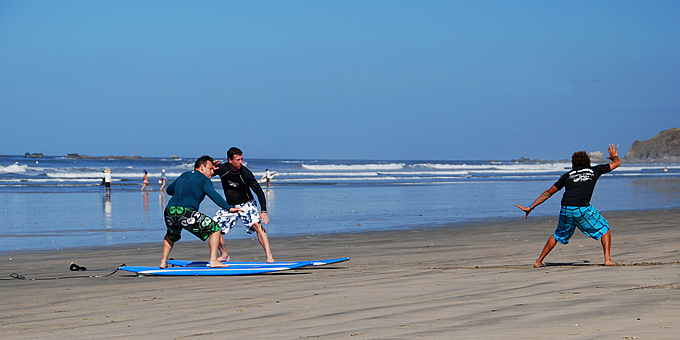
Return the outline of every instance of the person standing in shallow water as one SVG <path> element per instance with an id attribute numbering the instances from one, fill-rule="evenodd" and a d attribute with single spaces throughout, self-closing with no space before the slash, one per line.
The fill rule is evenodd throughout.
<path id="1" fill-rule="evenodd" d="M 142 191 L 146 189 L 147 190 L 149 190 L 150 189 L 149 184 L 148 173 L 145 169 L 144 171 L 143 181 L 143 185 L 141 189 Z"/>
<path id="2" fill-rule="evenodd" d="M 104 179 L 103 181 L 105 188 L 106 192 L 106 196 L 110 196 L 111 192 L 111 181 L 112 183 L 111 170 L 107 168 L 103 171 L 104 175 Z"/>
<path id="3" fill-rule="evenodd" d="M 162 169 L 160 177 L 161 186 L 159 190 L 162 191 L 165 189 L 167 180 L 165 173 L 167 171 L 164 169 Z"/>
<path id="4" fill-rule="evenodd" d="M 266 169 L 265 174 L 266 184 L 267 182 L 267 187 L 270 187 L 271 183 L 271 174 L 269 170 L 270 169 Z"/>
<path id="5" fill-rule="evenodd" d="M 600 240 L 603 247 L 605 266 L 614 266 L 618 264 L 612 260 L 610 255 L 611 239 L 609 224 L 590 203 L 595 184 L 601 175 L 609 172 L 620 166 L 620 160 L 618 156 L 618 146 L 610 144 L 608 148 L 610 163 L 591 167 L 589 155 L 584 151 L 575 152 L 572 156 L 572 170 L 562 175 L 554 185 L 539 196 L 532 204 L 527 207 L 516 204 L 517 207 L 525 212 L 527 219 L 530 212 L 564 187 L 565 191 L 562 199 L 558 225 L 556 230 L 546 243 L 542 252 L 533 267 L 543 267 L 545 258 L 558 243 L 567 244 L 572 236 L 576 227 L 586 235 L 596 240 Z"/>

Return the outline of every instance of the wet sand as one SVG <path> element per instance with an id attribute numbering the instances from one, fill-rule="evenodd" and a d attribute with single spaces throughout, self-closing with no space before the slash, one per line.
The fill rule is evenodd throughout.
<path id="1" fill-rule="evenodd" d="M 0 258 L 0 331 L 7 338 L 146 338 L 150 339 L 217 338 L 284 338 L 324 338 L 381 339 L 390 338 L 471 338 L 680 339 L 680 227 L 680 209 L 655 211 L 602 213 L 612 224 L 612 258 L 622 265 L 604 268 L 601 244 L 576 232 L 569 245 L 558 245 L 546 260 L 544 269 L 531 267 L 556 225 L 555 218 L 519 218 L 460 225 L 438 229 L 278 238 L 270 235 L 275 258 L 280 261 L 351 257 L 351 261 L 329 266 L 262 275 L 222 277 L 138 277 L 128 272 L 96 271 L 74 272 L 67 270 L 71 261 L 92 270 L 115 268 L 121 264 L 157 266 L 161 251 L 161 240 L 154 244 L 41 252 L 3 253 Z M 233 261 L 264 261 L 264 254 L 256 240 L 227 241 Z M 178 259 L 206 260 L 208 252 L 207 244 L 192 240 L 187 232 L 183 240 L 177 243 L 170 257 Z M 21 278 L 10 277 L 16 272 Z"/>

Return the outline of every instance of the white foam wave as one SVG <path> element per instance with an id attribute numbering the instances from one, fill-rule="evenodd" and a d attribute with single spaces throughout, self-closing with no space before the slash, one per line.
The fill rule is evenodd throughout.
<path id="1" fill-rule="evenodd" d="M 44 174 L 49 178 L 58 179 L 69 179 L 90 178 L 94 178 L 99 179 L 103 178 L 103 172 L 49 172 Z M 113 171 L 111 174 L 114 179 L 118 178 L 133 179 L 143 179 L 143 173 L 127 173 L 117 172 Z M 166 172 L 167 179 L 179 177 L 182 173 L 170 173 Z M 152 179 L 156 178 L 160 178 L 160 173 L 159 175 L 149 173 L 149 177 Z"/>
<path id="2" fill-rule="evenodd" d="M 61 171 L 56 173 L 45 173 L 46 176 L 55 179 L 70 179 L 93 178 L 99 178 L 99 179 L 103 178 L 103 172 L 66 172 L 62 173 Z"/>
<path id="3" fill-rule="evenodd" d="M 639 172 L 644 171 L 663 171 L 664 167 L 665 167 L 670 170 L 675 170 L 680 169 L 680 166 L 674 166 L 654 165 L 622 165 L 616 170 L 621 171 L 635 171 Z"/>
<path id="4" fill-rule="evenodd" d="M 393 163 L 379 164 L 353 164 L 352 165 L 336 164 L 315 165 L 309 164 L 301 164 L 303 168 L 310 170 L 323 171 L 335 171 L 339 170 L 343 171 L 378 170 L 397 170 L 405 168 L 405 163 Z"/>
<path id="5" fill-rule="evenodd" d="M 543 171 L 561 171 L 565 169 L 565 167 L 570 167 L 570 163 L 552 163 L 530 164 L 451 164 L 429 163 L 421 163 L 417 164 L 413 164 L 412 167 L 417 167 L 430 168 L 440 170 L 482 170 L 512 172 Z"/>
<path id="6" fill-rule="evenodd" d="M 431 176 L 464 176 L 469 174 L 469 171 L 392 171 L 388 172 L 379 172 L 378 175 L 410 175 Z"/>
<path id="7" fill-rule="evenodd" d="M 65 182 L 74 182 L 93 183 L 97 183 L 101 182 L 101 178 L 48 178 L 35 178 L 19 179 L 13 178 L 15 179 L 0 179 L 0 182 L 5 183 L 23 183 L 21 182 L 30 183 L 44 183 Z M 113 182 L 120 181 L 120 179 L 112 179 Z"/>
<path id="8" fill-rule="evenodd" d="M 318 172 L 279 172 L 275 175 L 277 179 L 281 177 L 293 177 L 316 176 L 379 176 L 379 172 Z M 255 173 L 256 177 L 264 176 L 264 172 L 259 173 Z"/>
<path id="9" fill-rule="evenodd" d="M 325 177 L 305 178 L 285 179 L 281 179 L 276 182 L 288 183 L 311 182 L 345 182 L 368 181 L 374 181 L 378 180 L 383 181 L 401 179 L 396 177 L 385 176 L 383 177 Z"/>
<path id="10" fill-rule="evenodd" d="M 376 181 L 396 181 L 413 180 L 422 183 L 422 180 L 442 179 L 444 180 L 459 179 L 462 177 L 470 177 L 457 175 L 455 176 L 439 175 L 441 176 L 430 176 L 426 177 L 416 176 L 390 176 L 368 177 L 331 177 L 299 178 L 283 178 L 277 181 L 278 182 L 292 183 L 301 182 L 346 182 L 369 181 L 373 182 Z"/>
<path id="11" fill-rule="evenodd" d="M 640 174 L 636 173 L 627 173 L 613 172 L 604 175 L 602 176 L 621 177 L 640 177 Z M 666 176 L 671 177 L 671 176 L 675 177 L 675 174 L 670 174 L 663 172 L 658 172 L 654 173 L 646 173 L 645 176 L 648 177 L 664 177 Z"/>
<path id="12" fill-rule="evenodd" d="M 23 173 L 28 171 L 29 167 L 30 166 L 26 165 L 13 164 L 5 167 L 1 166 L 0 167 L 0 173 Z"/>

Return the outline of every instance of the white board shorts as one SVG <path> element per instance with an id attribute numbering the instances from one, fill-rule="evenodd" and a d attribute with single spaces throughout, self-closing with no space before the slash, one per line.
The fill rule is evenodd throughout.
<path id="1" fill-rule="evenodd" d="M 260 222 L 260 215 L 259 210 L 254 200 L 241 204 L 231 206 L 243 210 L 235 213 L 228 212 L 230 210 L 222 209 L 218 210 L 213 218 L 220 226 L 222 235 L 228 233 L 231 228 L 233 228 L 237 220 L 240 219 L 243 223 L 248 234 L 255 232 L 253 225 Z"/>

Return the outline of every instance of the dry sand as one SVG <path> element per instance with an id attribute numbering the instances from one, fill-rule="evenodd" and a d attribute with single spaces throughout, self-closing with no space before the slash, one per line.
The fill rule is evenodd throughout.
<path id="1" fill-rule="evenodd" d="M 281 238 L 271 235 L 274 256 L 283 261 L 351 256 L 351 261 L 335 265 L 264 275 L 225 277 L 137 277 L 121 270 L 108 277 L 89 277 L 111 274 L 105 271 L 69 272 L 71 260 L 90 269 L 114 268 L 123 263 L 131 265 L 158 265 L 162 242 L 150 245 L 10 254 L 0 257 L 0 330 L 3 338 L 124 338 L 167 339 L 198 338 L 261 339 L 334 338 L 371 339 L 409 338 L 636 339 L 680 339 L 680 210 L 657 211 L 604 213 L 612 226 L 612 256 L 621 266 L 604 268 L 601 244 L 577 232 L 568 246 L 558 245 L 545 261 L 547 267 L 533 270 L 532 265 L 556 225 L 555 218 L 521 218 L 463 225 L 440 229 Z M 261 248 L 256 240 L 227 241 L 233 261 L 264 260 Z M 170 255 L 178 259 L 206 259 L 207 244 L 191 241 L 188 233 Z M 27 279 L 11 279 L 10 273 L 17 273 Z"/>

